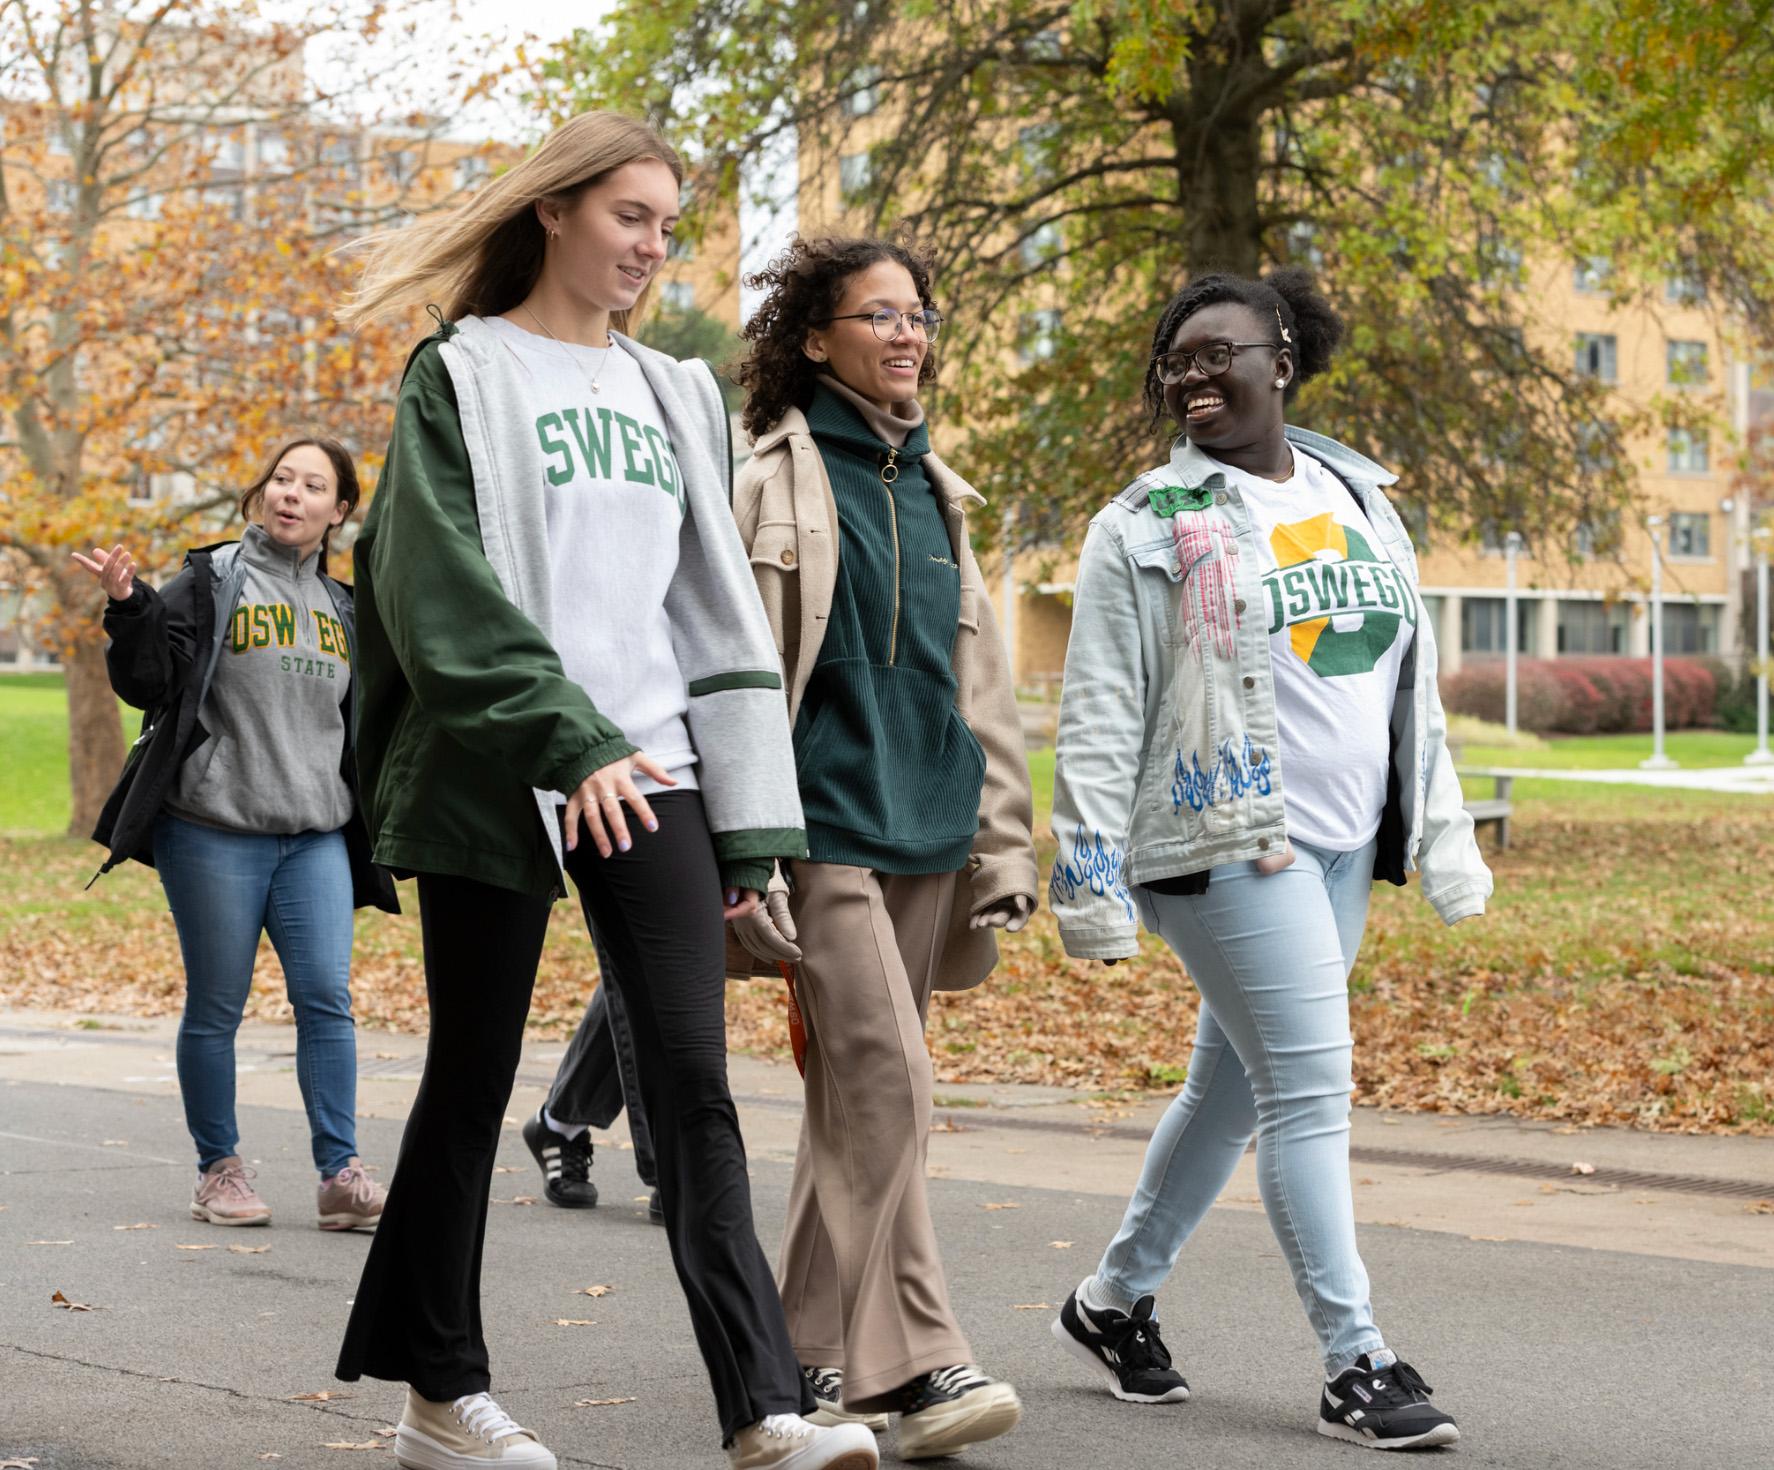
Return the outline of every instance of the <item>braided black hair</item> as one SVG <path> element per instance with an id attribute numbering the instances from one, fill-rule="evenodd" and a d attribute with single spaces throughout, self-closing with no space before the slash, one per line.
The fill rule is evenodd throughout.
<path id="1" fill-rule="evenodd" d="M 1142 394 L 1155 431 L 1163 428 L 1167 412 L 1157 369 L 1156 356 L 1167 351 L 1182 323 L 1205 306 L 1231 301 L 1250 307 L 1263 317 L 1275 317 L 1272 339 L 1290 347 L 1295 371 L 1284 396 L 1290 400 L 1301 384 L 1325 370 L 1344 334 L 1344 323 L 1307 270 L 1298 267 L 1279 270 L 1259 279 L 1217 273 L 1200 277 L 1183 288 L 1167 303 L 1154 332 L 1152 360 L 1148 362 Z"/>

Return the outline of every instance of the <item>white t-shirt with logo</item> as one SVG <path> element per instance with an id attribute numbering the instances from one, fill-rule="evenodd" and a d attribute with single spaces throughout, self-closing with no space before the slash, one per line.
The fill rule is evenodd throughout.
<path id="1" fill-rule="evenodd" d="M 1402 660 L 1415 633 L 1419 607 L 1408 575 L 1394 566 L 1358 503 L 1340 480 L 1312 456 L 1293 445 L 1294 473 L 1286 482 L 1273 482 L 1221 464 L 1220 468 L 1241 493 L 1255 533 L 1272 657 L 1285 811 L 1291 835 L 1332 851 L 1354 851 L 1376 836 L 1384 810 L 1390 757 L 1389 728 Z"/>
<path id="2" fill-rule="evenodd" d="M 608 350 L 561 343 L 496 317 L 487 323 L 511 349 L 532 385 L 525 409 L 541 450 L 552 592 L 552 639 L 567 676 L 583 687 L 599 711 L 621 729 L 626 739 L 673 774 L 679 790 L 696 787 L 696 753 L 687 727 L 688 689 L 677 660 L 663 600 L 677 568 L 687 497 L 662 410 L 636 359 L 615 343 Z M 664 789 L 637 771 L 634 784 L 648 794 Z"/>

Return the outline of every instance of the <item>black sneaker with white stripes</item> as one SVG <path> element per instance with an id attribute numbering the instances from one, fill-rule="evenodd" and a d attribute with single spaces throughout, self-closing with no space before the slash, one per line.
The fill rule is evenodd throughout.
<path id="1" fill-rule="evenodd" d="M 805 1416 L 812 1423 L 829 1426 L 851 1423 L 861 1424 L 875 1434 L 884 1433 L 890 1421 L 886 1412 L 863 1413 L 846 1410 L 842 1402 L 842 1371 L 833 1368 L 803 1366 L 801 1372 L 815 1398 L 816 1411 Z"/>
<path id="2" fill-rule="evenodd" d="M 1132 1313 L 1089 1307 L 1079 1298 L 1091 1279 L 1087 1278 L 1068 1298 L 1051 1327 L 1052 1336 L 1075 1358 L 1107 1377 L 1112 1394 L 1123 1401 L 1150 1405 L 1187 1401 L 1190 1392 L 1183 1376 L 1172 1365 L 1171 1356 L 1161 1339 L 1154 1311 L 1155 1299 L 1148 1294 L 1135 1303 Z"/>
<path id="3" fill-rule="evenodd" d="M 551 1203 L 568 1208 L 593 1208 L 598 1202 L 598 1190 L 589 1177 L 594 1149 L 588 1129 L 571 1139 L 549 1126 L 540 1110 L 522 1126 L 522 1137 L 545 1175 L 545 1194 Z"/>
<path id="4" fill-rule="evenodd" d="M 899 1458 L 908 1461 L 948 1456 L 1011 1431 L 1021 1419 L 1021 1404 L 1011 1385 L 989 1379 L 973 1364 L 960 1364 L 931 1371 L 911 1381 L 900 1392 L 898 1407 L 901 1416 L 895 1445 Z"/>
<path id="5" fill-rule="evenodd" d="M 1410 1365 L 1395 1359 L 1377 1366 L 1366 1355 L 1323 1387 L 1318 1431 L 1324 1435 L 1373 1448 L 1398 1450 L 1436 1447 L 1454 1444 L 1461 1436 L 1453 1419 L 1428 1402 L 1432 1389 Z"/>

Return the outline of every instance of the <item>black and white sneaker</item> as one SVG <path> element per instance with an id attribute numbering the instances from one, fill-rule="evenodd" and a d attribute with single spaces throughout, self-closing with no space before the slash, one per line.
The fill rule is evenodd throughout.
<path id="1" fill-rule="evenodd" d="M 888 1426 L 888 1416 L 885 1412 L 865 1413 L 846 1410 L 842 1402 L 842 1372 L 836 1368 L 803 1366 L 801 1372 L 815 1398 L 816 1407 L 814 1412 L 805 1416 L 812 1423 L 829 1426 L 851 1423 L 859 1424 L 877 1434 L 883 1433 Z"/>
<path id="2" fill-rule="evenodd" d="M 1021 1404 L 1012 1386 L 988 1379 L 975 1365 L 963 1364 L 935 1370 L 911 1381 L 901 1392 L 899 1410 L 901 1415 L 896 1446 L 901 1460 L 936 1458 L 955 1454 L 965 1448 L 1006 1434 L 1020 1422 Z"/>
<path id="3" fill-rule="evenodd" d="M 1373 1448 L 1392 1450 L 1426 1448 L 1454 1444 L 1461 1436 L 1453 1419 L 1428 1402 L 1432 1389 L 1410 1365 L 1395 1359 L 1378 1367 L 1365 1354 L 1357 1363 L 1326 1384 L 1321 1394 L 1318 1433 Z"/>
<path id="4" fill-rule="evenodd" d="M 594 1149 L 588 1129 L 571 1139 L 547 1125 L 540 1110 L 522 1126 L 522 1136 L 545 1177 L 545 1195 L 551 1203 L 562 1207 L 585 1209 L 595 1207 L 598 1202 L 598 1190 L 589 1177 Z"/>
<path id="5" fill-rule="evenodd" d="M 1112 1393 L 1122 1401 L 1147 1404 L 1177 1403 L 1189 1399 L 1189 1390 L 1183 1375 L 1172 1366 L 1171 1356 L 1161 1339 L 1153 1310 L 1156 1302 L 1150 1294 L 1138 1300 L 1131 1314 L 1114 1309 L 1094 1310 L 1079 1299 L 1089 1277 L 1068 1298 L 1051 1327 L 1052 1335 L 1072 1356 L 1106 1376 Z"/>

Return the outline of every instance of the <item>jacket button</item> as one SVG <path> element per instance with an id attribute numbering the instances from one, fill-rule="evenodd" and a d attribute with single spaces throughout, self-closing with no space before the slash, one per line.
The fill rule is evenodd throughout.
<path id="1" fill-rule="evenodd" d="M 1220 491 L 1215 494 L 1214 500 L 1216 505 L 1223 506 L 1229 502 L 1229 494 L 1224 491 Z"/>
<path id="2" fill-rule="evenodd" d="M 1270 839 L 1266 837 L 1258 838 L 1257 846 L 1263 850 L 1267 850 L 1271 844 Z"/>
<path id="3" fill-rule="evenodd" d="M 795 552 L 791 549 L 785 549 L 781 554 L 780 561 L 786 566 L 794 566 L 796 559 Z"/>
<path id="4" fill-rule="evenodd" d="M 1244 611 L 1246 607 L 1245 599 L 1239 598 L 1234 601 L 1234 611 L 1240 614 Z"/>
<path id="5" fill-rule="evenodd" d="M 1246 689 L 1252 689 L 1255 685 L 1255 679 L 1251 676 L 1245 676 L 1242 681 L 1243 685 Z"/>

